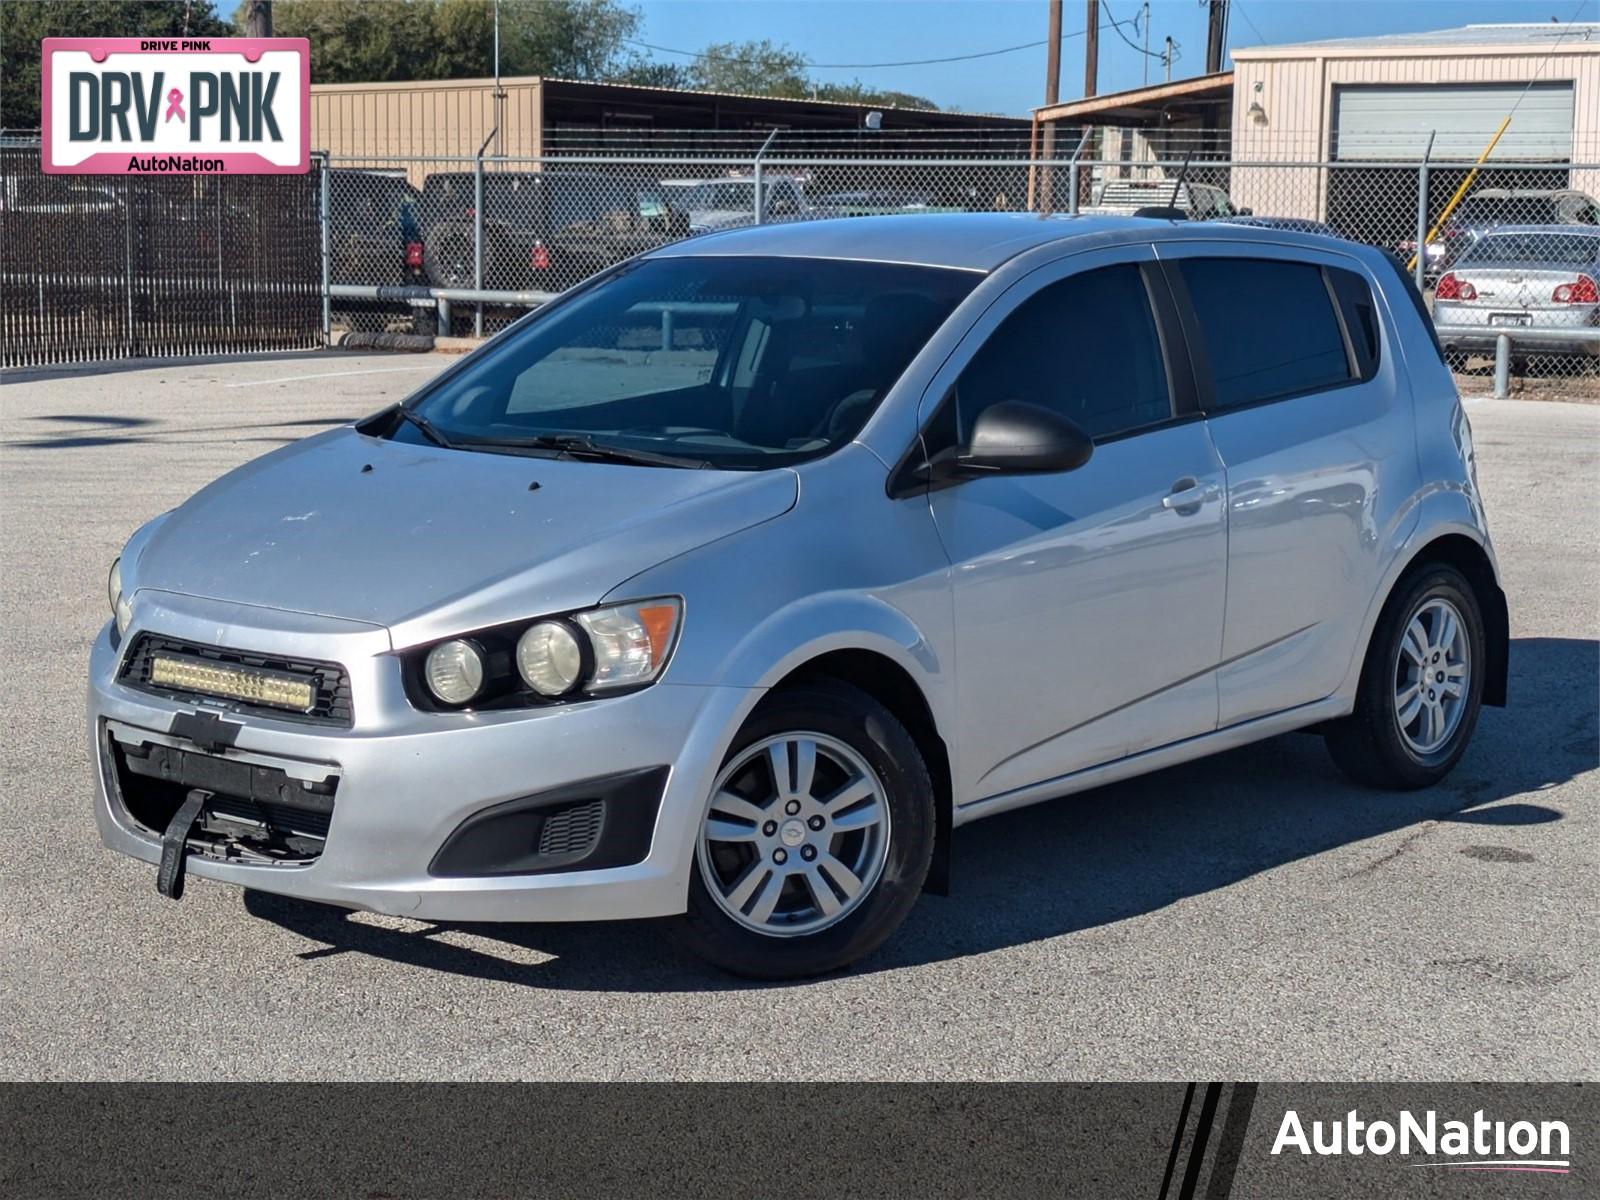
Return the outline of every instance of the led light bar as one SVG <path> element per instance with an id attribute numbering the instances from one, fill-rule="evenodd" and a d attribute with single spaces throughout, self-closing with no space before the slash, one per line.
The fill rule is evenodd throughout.
<path id="1" fill-rule="evenodd" d="M 196 659 L 157 654 L 151 658 L 149 680 L 152 685 L 250 703 L 309 713 L 315 707 L 316 693 L 312 682 L 257 669 L 218 664 Z"/>

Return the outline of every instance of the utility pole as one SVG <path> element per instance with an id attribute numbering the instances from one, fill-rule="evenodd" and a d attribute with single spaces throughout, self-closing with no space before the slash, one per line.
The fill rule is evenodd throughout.
<path id="1" fill-rule="evenodd" d="M 1169 34 L 1165 39 L 1165 51 L 1163 55 L 1163 59 L 1165 70 L 1165 81 L 1170 83 L 1174 52 L 1174 40 Z"/>
<path id="2" fill-rule="evenodd" d="M 1150 55 L 1149 48 L 1150 26 L 1150 6 L 1147 0 L 1142 7 L 1143 51 L 1143 84 L 1147 86 L 1148 82 Z"/>
<path id="3" fill-rule="evenodd" d="M 1222 61 L 1226 38 L 1228 0 L 1209 0 L 1207 47 L 1205 70 L 1207 74 L 1214 74 L 1222 70 Z"/>
<path id="4" fill-rule="evenodd" d="M 1084 96 L 1094 96 L 1097 92 L 1098 26 L 1098 0 L 1086 0 L 1085 51 L 1085 73 Z"/>
<path id="5" fill-rule="evenodd" d="M 271 37 L 273 32 L 271 4 L 271 0 L 245 0 L 246 35 L 253 38 L 262 38 Z"/>
<path id="6" fill-rule="evenodd" d="M 1048 23 L 1047 74 L 1045 84 L 1045 105 L 1052 106 L 1059 102 L 1060 78 L 1060 61 L 1062 26 L 1062 0 L 1048 0 Z M 1050 120 L 1044 124 L 1043 137 L 1043 157 L 1047 160 L 1054 158 L 1055 122 Z"/>

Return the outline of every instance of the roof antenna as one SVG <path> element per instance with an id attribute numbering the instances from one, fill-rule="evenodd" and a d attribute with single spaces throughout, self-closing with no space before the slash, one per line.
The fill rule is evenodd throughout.
<path id="1" fill-rule="evenodd" d="M 1185 159 L 1175 183 L 1168 207 L 1173 210 L 1177 208 L 1176 202 L 1179 191 L 1183 186 L 1193 157 L 1192 149 Z"/>

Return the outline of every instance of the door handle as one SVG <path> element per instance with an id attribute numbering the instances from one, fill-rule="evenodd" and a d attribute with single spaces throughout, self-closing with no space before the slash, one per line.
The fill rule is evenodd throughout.
<path id="1" fill-rule="evenodd" d="M 1163 508 L 1176 511 L 1193 510 L 1203 503 L 1215 497 L 1220 492 L 1220 486 L 1214 483 L 1202 484 L 1191 478 L 1178 480 L 1172 492 L 1162 498 L 1161 504 Z"/>

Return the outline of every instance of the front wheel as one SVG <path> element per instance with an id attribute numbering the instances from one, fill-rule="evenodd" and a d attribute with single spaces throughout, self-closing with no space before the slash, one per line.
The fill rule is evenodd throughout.
<path id="1" fill-rule="evenodd" d="M 917 898 L 931 861 L 935 827 L 933 789 L 926 766 L 910 733 L 883 705 L 859 690 L 834 681 L 819 681 L 776 692 L 745 722 L 717 778 L 700 819 L 687 911 L 678 928 L 691 949 L 719 967 L 739 975 L 769 979 L 808 977 L 847 966 L 876 949 L 902 922 Z"/>
<path id="2" fill-rule="evenodd" d="M 1470 582 L 1456 569 L 1441 564 L 1427 566 L 1401 582 L 1378 620 L 1364 665 L 1353 714 L 1327 727 L 1326 742 L 1337 765 L 1354 780 L 1372 787 L 1409 790 L 1431 786 L 1449 773 L 1464 752 L 1479 716 L 1486 662 L 1486 640 L 1481 612 Z"/>

